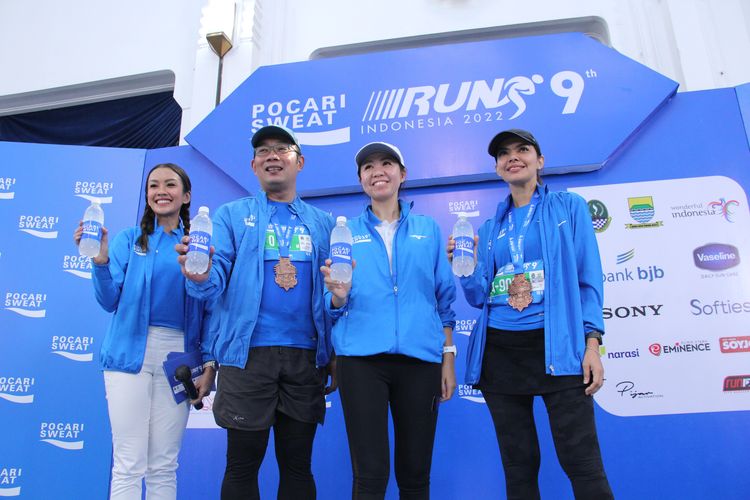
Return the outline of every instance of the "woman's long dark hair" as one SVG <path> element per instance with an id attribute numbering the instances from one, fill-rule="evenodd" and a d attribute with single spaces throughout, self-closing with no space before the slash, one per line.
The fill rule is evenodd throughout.
<path id="1" fill-rule="evenodd" d="M 156 215 L 148 204 L 148 181 L 152 172 L 159 168 L 168 168 L 177 174 L 183 182 L 183 194 L 191 192 L 191 182 L 189 177 L 185 171 L 177 165 L 172 163 L 163 163 L 155 166 L 150 170 L 146 180 L 146 184 L 144 189 L 146 205 L 140 223 L 141 233 L 137 241 L 143 252 L 148 252 L 148 242 L 149 236 L 154 232 Z M 190 224 L 190 200 L 186 203 L 182 204 L 179 215 L 184 227 L 185 235 L 189 234 Z"/>

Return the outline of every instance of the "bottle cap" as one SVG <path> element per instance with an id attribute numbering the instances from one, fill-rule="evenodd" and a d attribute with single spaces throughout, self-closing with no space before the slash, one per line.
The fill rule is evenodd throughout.
<path id="1" fill-rule="evenodd" d="M 205 206 L 201 206 L 198 211 L 199 213 L 203 213 L 208 214 L 209 212 L 209 207 Z"/>
<path id="2" fill-rule="evenodd" d="M 339 224 L 344 224 L 347 222 L 347 218 L 344 216 L 338 216 L 336 219 L 336 223 Z"/>

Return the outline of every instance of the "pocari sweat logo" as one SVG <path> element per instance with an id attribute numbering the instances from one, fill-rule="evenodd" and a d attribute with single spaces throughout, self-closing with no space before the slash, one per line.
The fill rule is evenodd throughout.
<path id="1" fill-rule="evenodd" d="M 42 318 L 46 317 L 46 307 L 47 293 L 21 292 L 6 292 L 4 305 L 5 309 L 25 317 L 34 318 Z"/>
<path id="2" fill-rule="evenodd" d="M 254 104 L 251 109 L 252 133 L 267 125 L 283 126 L 293 130 L 301 145 L 321 146 L 346 143 L 350 141 L 350 126 L 341 127 L 341 120 L 336 118 L 338 111 L 346 108 L 346 93 L 337 95 L 311 96 L 305 98 Z"/>
<path id="3" fill-rule="evenodd" d="M 467 217 L 480 217 L 479 204 L 479 200 L 455 200 L 448 202 L 448 208 L 450 213 L 457 216 L 464 215 Z"/>
<path id="4" fill-rule="evenodd" d="M 21 492 L 21 488 L 20 479 L 22 475 L 22 468 L 18 467 L 4 467 L 0 469 L 0 497 L 7 497 L 20 496 Z"/>
<path id="5" fill-rule="evenodd" d="M 18 225 L 19 231 L 21 231 L 36 237 L 46 239 L 53 239 L 57 238 L 58 234 L 56 227 L 59 221 L 59 217 L 55 216 L 27 215 L 21 215 L 19 218 Z"/>
<path id="6" fill-rule="evenodd" d="M 572 114 L 576 111 L 584 90 L 584 78 L 576 71 L 562 70 L 547 78 L 540 74 L 514 76 L 509 78 L 497 77 L 492 80 L 479 80 L 391 89 L 373 90 L 363 114 L 360 129 L 362 135 L 450 126 L 456 123 L 467 124 L 516 119 L 527 110 L 526 96 L 533 96 L 539 87 L 546 86 L 561 99 L 559 110 L 560 114 Z M 592 78 L 596 72 L 590 70 Z"/>
<path id="7" fill-rule="evenodd" d="M 112 203 L 112 199 L 111 192 L 114 187 L 114 183 L 110 182 L 92 181 L 81 181 L 79 180 L 74 183 L 73 194 L 90 202 L 97 202 L 100 204 L 108 204 Z"/>
<path id="8" fill-rule="evenodd" d="M 461 320 L 456 320 L 456 324 L 454 328 L 454 332 L 466 336 L 470 336 L 473 329 L 476 323 L 476 319 L 465 319 Z"/>
<path id="9" fill-rule="evenodd" d="M 458 396 L 462 399 L 481 404 L 485 404 L 485 400 L 482 394 L 478 389 L 474 389 L 472 385 L 458 384 Z"/>
<path id="10" fill-rule="evenodd" d="M 92 348 L 94 341 L 94 337 L 86 336 L 53 335 L 51 339 L 51 344 L 50 348 L 52 353 L 76 362 L 91 362 L 93 358 L 93 352 Z"/>
<path id="11" fill-rule="evenodd" d="M 85 279 L 91 279 L 92 267 L 92 262 L 90 257 L 74 254 L 64 255 L 62 266 L 63 271 Z"/>
<path id="12" fill-rule="evenodd" d="M 7 199 L 14 199 L 15 196 L 14 187 L 16 183 L 16 178 L 8 177 L 0 177 L 0 200 Z"/>
<path id="13" fill-rule="evenodd" d="M 85 427 L 83 423 L 59 422 L 42 422 L 40 425 L 40 441 L 45 442 L 53 446 L 67 450 L 80 450 L 84 448 L 83 432 Z"/>
<path id="14" fill-rule="evenodd" d="M 34 399 L 33 389 L 35 382 L 34 377 L 24 377 L 0 375 L 0 398 L 18 404 L 32 404 Z"/>

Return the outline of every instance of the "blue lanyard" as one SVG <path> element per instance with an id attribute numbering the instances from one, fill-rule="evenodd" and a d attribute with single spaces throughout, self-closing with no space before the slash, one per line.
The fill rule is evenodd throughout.
<path id="1" fill-rule="evenodd" d="M 296 220 L 296 215 L 292 214 L 290 218 L 289 222 L 283 235 L 282 234 L 282 228 L 275 213 L 271 219 L 277 239 L 279 252 L 280 257 L 288 258 L 290 254 L 290 246 L 292 233 L 294 226 L 293 222 Z"/>
<path id="2" fill-rule="evenodd" d="M 508 215 L 508 243 L 515 274 L 523 273 L 524 255 L 524 240 L 536 208 L 539 195 L 535 194 L 532 198 L 525 218 L 519 231 L 517 233 L 513 219 L 513 209 L 509 210 Z"/>

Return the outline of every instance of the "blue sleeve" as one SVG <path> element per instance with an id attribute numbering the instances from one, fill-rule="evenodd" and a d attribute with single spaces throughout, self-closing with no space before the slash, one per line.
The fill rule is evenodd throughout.
<path id="1" fill-rule="evenodd" d="M 489 282 L 485 265 L 487 249 L 492 226 L 492 219 L 485 222 L 480 228 L 478 233 L 479 237 L 477 252 L 477 263 L 473 274 L 465 277 L 460 277 L 459 281 L 463 289 L 466 301 L 474 308 L 482 309 L 487 298 Z"/>
<path id="2" fill-rule="evenodd" d="M 126 230 L 119 233 L 113 239 L 109 246 L 109 263 L 101 265 L 93 264 L 92 282 L 94 286 L 95 296 L 97 301 L 106 312 L 113 312 L 117 310 L 127 269 L 131 243 Z"/>
<path id="3" fill-rule="evenodd" d="M 581 302 L 582 316 L 584 324 L 584 332 L 589 332 L 595 330 L 604 334 L 603 311 L 603 290 L 602 269 L 598 245 L 591 221 L 589 209 L 584 199 L 578 195 L 571 193 L 570 209 L 573 223 L 573 236 Z"/>
<path id="4" fill-rule="evenodd" d="M 437 302 L 437 307 L 438 313 L 444 327 L 455 328 L 455 313 L 451 306 L 456 298 L 456 293 L 455 282 L 451 267 L 448 260 L 444 241 L 439 227 L 435 221 L 431 219 L 433 226 L 434 238 L 437 243 L 436 248 L 437 253 L 436 257 L 435 274 L 435 295 Z"/>
<path id="5" fill-rule="evenodd" d="M 218 318 L 213 316 L 214 301 L 202 301 L 202 312 L 203 316 L 201 325 L 200 348 L 203 362 L 209 361 L 215 359 L 211 351 L 212 351 L 214 340 L 218 330 L 218 324 L 214 324 Z"/>
<path id="6" fill-rule="evenodd" d="M 232 227 L 232 220 L 229 207 L 225 205 L 218 209 L 212 220 L 213 226 L 212 243 L 215 250 L 212 260 L 212 265 L 208 280 L 202 283 L 196 283 L 190 280 L 186 280 L 186 287 L 188 294 L 196 298 L 212 301 L 225 291 L 235 261 L 238 243 L 235 239 Z"/>

